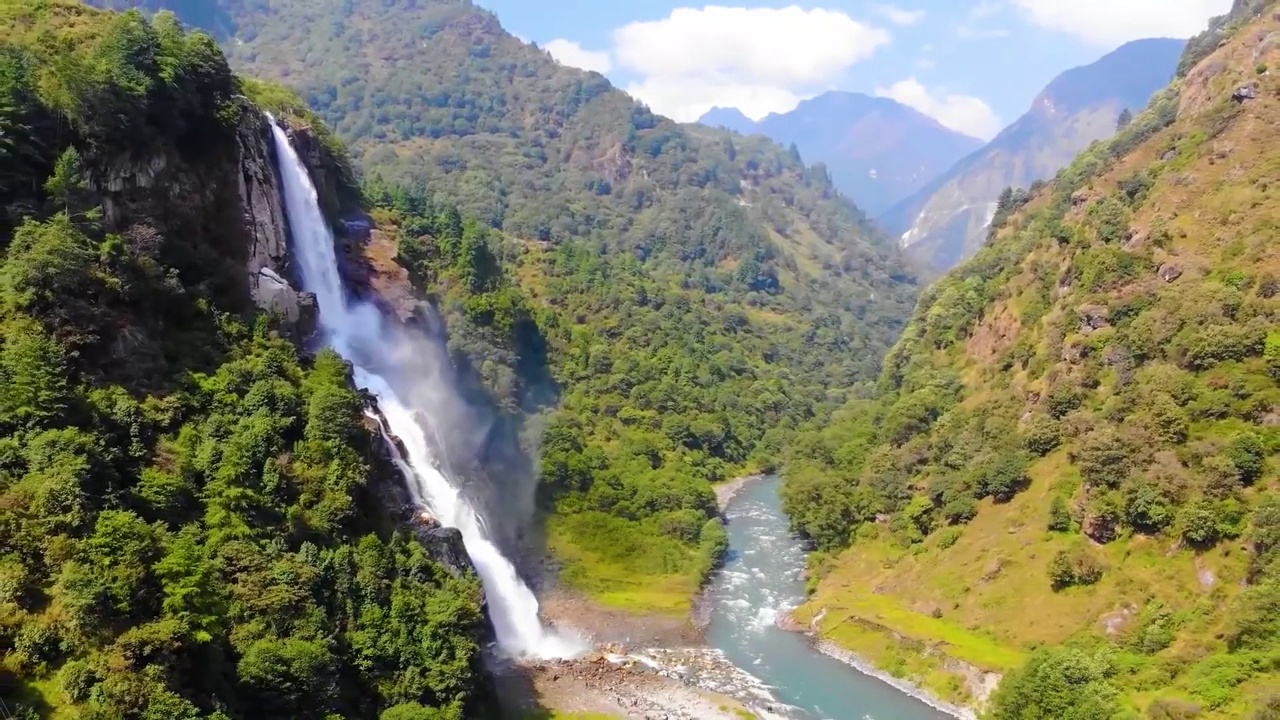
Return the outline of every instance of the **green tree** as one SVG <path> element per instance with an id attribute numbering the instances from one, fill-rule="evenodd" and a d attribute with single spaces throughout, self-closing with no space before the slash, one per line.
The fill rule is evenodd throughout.
<path id="1" fill-rule="evenodd" d="M 1110 720 L 1119 709 L 1119 693 L 1111 678 L 1116 674 L 1111 659 L 1104 650 L 1091 651 L 1069 647 L 1039 649 L 1033 652 L 1024 666 L 1005 677 L 992 699 L 991 714 L 995 720 Z"/>

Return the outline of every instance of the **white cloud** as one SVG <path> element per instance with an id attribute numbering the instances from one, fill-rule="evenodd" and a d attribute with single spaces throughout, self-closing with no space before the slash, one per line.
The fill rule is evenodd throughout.
<path id="1" fill-rule="evenodd" d="M 866 58 L 891 39 L 886 31 L 857 21 L 842 12 L 820 9 L 806 10 L 799 7 L 749 9 L 737 7 L 708 6 L 700 9 L 679 7 L 663 20 L 631 23 L 614 31 L 614 59 L 638 77 L 627 90 L 658 112 L 682 121 L 694 120 L 713 106 L 736 107 L 755 120 L 771 112 L 788 112 L 802 98 L 830 88 L 850 66 Z"/>
<path id="2" fill-rule="evenodd" d="M 936 68 L 937 64 L 935 60 L 926 57 L 922 57 L 916 60 L 916 67 L 921 70 L 931 70 Z"/>
<path id="3" fill-rule="evenodd" d="M 1000 120 L 986 103 L 977 97 L 932 91 L 925 87 L 913 76 L 885 88 L 878 88 L 875 94 L 893 99 L 935 119 L 946 127 L 984 140 L 993 137 L 1001 128 Z"/>
<path id="4" fill-rule="evenodd" d="M 603 74 L 609 72 L 612 68 L 612 63 L 609 53 L 604 51 L 588 51 L 575 42 L 567 39 L 555 39 L 548 42 L 544 47 L 555 59 L 563 65 L 574 67 Z"/>
<path id="5" fill-rule="evenodd" d="M 1042 27 L 1067 33 L 1094 44 L 1105 46 L 1114 46 L 1133 40 L 1152 37 L 1189 37 L 1206 29 L 1209 18 L 1228 12 L 1233 0 L 1071 0 L 1012 0 L 1031 22 Z"/>
<path id="6" fill-rule="evenodd" d="M 894 24 L 902 26 L 908 26 L 918 24 L 926 15 L 926 10 L 907 10 L 891 5 L 876 5 L 874 8 L 876 12 Z"/>

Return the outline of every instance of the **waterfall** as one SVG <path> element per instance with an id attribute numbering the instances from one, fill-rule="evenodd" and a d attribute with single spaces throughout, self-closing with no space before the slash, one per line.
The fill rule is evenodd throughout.
<path id="1" fill-rule="evenodd" d="M 284 130 L 270 117 L 293 253 L 305 291 L 316 294 L 320 323 L 327 344 L 353 364 L 355 383 L 373 393 L 392 433 L 403 442 L 407 457 L 384 435 L 416 504 L 424 507 L 444 525 L 457 528 L 480 577 L 489 602 L 490 615 L 500 648 L 509 655 L 542 658 L 571 657 L 586 649 L 580 639 L 563 636 L 544 627 L 539 619 L 537 599 L 513 566 L 490 539 L 482 517 L 456 485 L 434 462 L 424 427 L 415 416 L 420 413 L 430 419 L 431 407 L 416 407 L 402 399 L 411 398 L 407 380 L 396 376 L 394 364 L 384 361 L 394 348 L 405 346 L 404 329 L 386 324 L 379 309 L 367 303 L 350 301 L 338 270 L 332 232 L 320 209 L 314 183 Z"/>

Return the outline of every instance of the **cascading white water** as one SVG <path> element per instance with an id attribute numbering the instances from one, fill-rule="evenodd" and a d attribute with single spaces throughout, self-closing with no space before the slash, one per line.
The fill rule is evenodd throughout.
<path id="1" fill-rule="evenodd" d="M 443 524 L 458 529 L 484 586 L 489 603 L 490 615 L 500 648 L 511 655 L 544 658 L 573 657 L 586 649 L 583 642 L 546 629 L 538 617 L 538 602 L 513 565 L 489 538 L 482 519 L 470 502 L 433 461 L 424 430 L 414 417 L 415 410 L 402 401 L 391 380 L 373 370 L 377 358 L 398 343 L 375 306 L 349 301 L 338 270 L 332 232 L 321 211 L 314 183 L 284 130 L 270 118 L 293 247 L 304 288 L 317 296 L 320 324 L 328 345 L 353 364 L 355 382 L 374 394 L 391 432 L 403 442 L 408 458 L 402 457 L 395 443 L 384 437 L 404 474 L 415 501 Z M 430 408 L 417 408 L 430 417 Z"/>

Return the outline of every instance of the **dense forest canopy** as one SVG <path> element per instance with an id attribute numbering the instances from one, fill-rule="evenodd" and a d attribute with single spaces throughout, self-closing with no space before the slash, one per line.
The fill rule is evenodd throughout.
<path id="1" fill-rule="evenodd" d="M 826 172 L 762 137 L 748 138 L 659 118 L 596 74 L 565 67 L 503 31 L 492 15 L 463 1 L 238 2 L 216 2 L 235 34 L 221 36 L 234 65 L 294 87 L 349 145 L 366 181 L 368 199 L 419 288 L 437 300 L 445 312 L 457 362 L 474 370 L 499 407 L 528 420 L 526 436 L 540 454 L 541 495 L 549 512 L 549 541 L 571 581 L 621 605 L 678 610 L 685 608 L 720 542 L 710 484 L 745 471 L 775 468 L 788 435 L 799 423 L 823 416 L 873 379 L 914 298 L 915 280 L 890 240 L 879 235 L 833 187 Z M 205 10 L 182 2 L 110 3 L 172 8 L 192 24 L 208 23 Z"/>
<path id="2" fill-rule="evenodd" d="M 463 718 L 483 700 L 478 658 L 485 633 L 479 584 L 472 574 L 444 567 L 414 536 L 397 530 L 378 494 L 399 479 L 365 422 L 345 364 L 335 355 L 304 356 L 279 336 L 275 322 L 250 310 L 244 279 L 245 246 L 237 195 L 237 132 L 262 122 L 210 36 L 184 32 L 173 15 L 105 14 L 73 2 L 4 0 L 0 2 L 0 436 L 0 684 L 7 717 L 150 718 Z M 157 187 L 119 194 L 106 187 L 129 184 L 138 164 L 165 172 Z"/>

